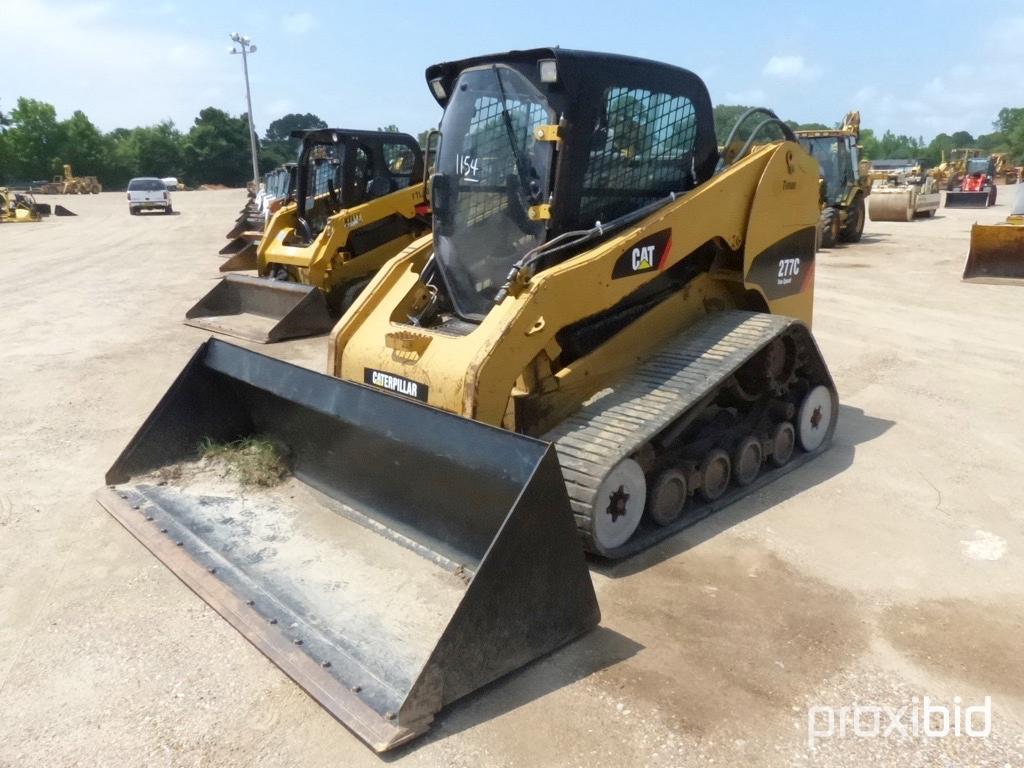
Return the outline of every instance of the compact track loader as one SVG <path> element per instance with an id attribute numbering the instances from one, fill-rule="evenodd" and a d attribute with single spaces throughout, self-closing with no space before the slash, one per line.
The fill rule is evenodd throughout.
<path id="1" fill-rule="evenodd" d="M 6 187 L 0 187 L 0 223 L 18 223 L 37 222 L 51 214 L 51 207 L 47 204 L 37 203 L 31 193 L 23 192 L 17 192 Z"/>
<path id="2" fill-rule="evenodd" d="M 916 217 L 933 217 L 939 207 L 941 195 L 936 178 L 925 173 L 919 163 L 911 161 L 880 161 L 871 168 L 871 193 L 867 212 L 871 221 L 893 221 L 910 222 Z"/>
<path id="3" fill-rule="evenodd" d="M 690 71 L 646 60 L 555 48 L 486 56 L 429 67 L 426 80 L 443 110 L 441 143 L 431 193 L 435 227 L 383 267 L 331 332 L 329 378 L 214 339 L 203 345 L 107 475 L 106 508 L 218 611 L 359 736 L 381 751 L 424 731 L 439 708 L 589 630 L 599 619 L 582 548 L 612 559 L 635 553 L 815 456 L 829 445 L 839 409 L 835 387 L 810 331 L 819 199 L 819 166 L 773 112 L 755 108 L 740 119 L 720 158 L 707 88 Z M 204 471 L 197 444 L 259 438 L 274 443 L 294 473 L 282 493 L 240 493 Z"/>
<path id="4" fill-rule="evenodd" d="M 994 177 L 995 167 L 994 160 L 990 157 L 978 157 L 966 159 L 965 174 L 956 188 L 947 191 L 945 201 L 945 208 L 986 208 L 996 203 L 997 195 L 997 188 Z"/>
<path id="5" fill-rule="evenodd" d="M 264 343 L 327 332 L 377 271 L 390 258 L 431 228 L 424 181 L 423 153 L 415 139 L 407 134 L 339 129 L 323 129 L 304 133 L 297 173 L 295 200 L 273 213 L 256 246 L 257 277 L 229 275 L 187 312 L 185 323 Z"/>
<path id="6" fill-rule="evenodd" d="M 230 231 L 225 235 L 229 241 L 218 253 L 223 256 L 229 256 L 219 270 L 226 272 L 256 269 L 257 249 L 269 216 L 278 210 L 286 201 L 291 200 L 294 193 L 296 178 L 296 163 L 288 163 L 265 174 L 259 190 L 251 194 Z"/>
<path id="7" fill-rule="evenodd" d="M 1024 284 L 1024 185 L 1018 184 L 1013 210 L 1004 223 L 985 225 L 976 223 L 972 226 L 969 252 L 965 262 L 963 280 L 972 282 Z"/>

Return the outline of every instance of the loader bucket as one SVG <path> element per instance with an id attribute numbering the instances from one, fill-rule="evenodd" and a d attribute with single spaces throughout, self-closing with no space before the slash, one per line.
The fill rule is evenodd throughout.
<path id="1" fill-rule="evenodd" d="M 258 244 L 254 241 L 249 244 L 239 251 L 225 260 L 218 269 L 223 273 L 238 271 L 253 270 L 257 269 L 258 265 L 257 252 L 258 254 Z"/>
<path id="2" fill-rule="evenodd" d="M 573 640 L 598 625 L 600 614 L 554 449 L 550 444 L 491 427 L 375 389 L 336 379 L 212 339 L 203 344 L 108 472 L 100 503 L 185 583 L 342 723 L 377 751 L 391 749 L 425 731 L 440 708 Z M 279 489 L 240 491 L 218 472 L 190 476 L 201 440 L 232 441 L 249 436 L 262 436 L 286 448 L 292 474 Z"/>
<path id="3" fill-rule="evenodd" d="M 42 217 L 48 217 L 53 213 L 50 204 L 44 203 L 32 203 L 32 212 Z"/>
<path id="4" fill-rule="evenodd" d="M 945 208 L 985 208 L 989 207 L 990 193 L 987 191 L 967 192 L 959 191 L 949 191 L 946 193 Z"/>
<path id="5" fill-rule="evenodd" d="M 61 205 L 57 204 L 54 208 L 54 214 L 59 217 L 76 216 L 78 215 L 76 214 L 65 207 Z"/>
<path id="6" fill-rule="evenodd" d="M 229 274 L 186 313 L 185 324 L 262 343 L 270 343 L 328 332 L 334 324 L 323 292 L 312 286 L 268 278 Z"/>
<path id="7" fill-rule="evenodd" d="M 251 231 L 255 234 L 258 235 L 262 229 L 262 222 L 256 223 L 251 217 L 243 216 L 237 221 L 235 226 L 224 236 L 229 239 L 236 238 L 247 232 Z"/>
<path id="8" fill-rule="evenodd" d="M 965 264 L 962 279 L 970 282 L 1015 283 L 1024 284 L 1024 225 L 1004 224 L 986 225 L 974 224 L 971 231 L 970 248 Z"/>
<path id="9" fill-rule="evenodd" d="M 251 247 L 256 243 L 258 243 L 261 237 L 260 233 L 250 232 L 245 232 L 231 240 L 217 252 L 221 255 L 234 255 L 247 248 Z"/>

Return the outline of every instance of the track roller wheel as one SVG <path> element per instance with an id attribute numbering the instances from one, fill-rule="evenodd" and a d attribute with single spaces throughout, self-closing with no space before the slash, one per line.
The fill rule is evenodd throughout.
<path id="1" fill-rule="evenodd" d="M 795 431 L 793 426 L 789 421 L 780 423 L 776 426 L 772 436 L 772 450 L 769 460 L 772 465 L 776 467 L 782 467 L 789 461 L 793 454 L 795 443 Z"/>
<path id="2" fill-rule="evenodd" d="M 797 416 L 797 436 L 801 447 L 808 452 L 812 452 L 818 449 L 824 442 L 834 418 L 832 394 L 825 385 L 817 385 L 809 392 L 801 404 Z"/>
<path id="3" fill-rule="evenodd" d="M 640 522 L 645 505 L 647 492 L 645 476 L 639 464 L 630 457 L 621 461 L 605 476 L 595 494 L 591 516 L 594 542 L 600 550 L 612 550 L 624 544 L 632 535 Z"/>
<path id="4" fill-rule="evenodd" d="M 721 497 L 727 489 L 731 478 L 731 461 L 727 452 L 721 449 L 712 449 L 704 458 L 699 468 L 701 484 L 698 492 L 705 501 L 712 502 Z"/>
<path id="5" fill-rule="evenodd" d="M 732 454 L 733 478 L 736 484 L 741 487 L 749 486 L 757 477 L 763 461 L 763 450 L 760 442 L 754 435 L 748 435 L 738 443 Z"/>
<path id="6" fill-rule="evenodd" d="M 686 473 L 679 468 L 668 468 L 659 475 L 651 490 L 648 508 L 648 512 L 652 520 L 659 525 L 666 526 L 670 524 L 680 517 L 684 509 L 688 495 L 688 485 Z"/>

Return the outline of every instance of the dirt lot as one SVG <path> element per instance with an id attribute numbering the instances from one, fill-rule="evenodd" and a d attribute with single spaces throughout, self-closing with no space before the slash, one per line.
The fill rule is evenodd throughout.
<path id="1" fill-rule="evenodd" d="M 818 255 L 815 333 L 833 371 L 843 404 L 834 446 L 827 454 L 689 531 L 616 568 L 593 568 L 604 617 L 599 631 L 444 711 L 428 737 L 385 759 L 403 765 L 742 766 L 1023 766 L 1024 747 L 1024 419 L 1020 373 L 1024 356 L 1024 287 L 962 284 L 959 279 L 971 221 L 1005 218 L 1012 192 L 1003 188 L 1000 205 L 987 211 L 941 211 L 937 219 L 906 224 L 868 223 L 864 241 Z M 80 216 L 0 229 L 0 260 L 6 276 L 0 300 L 0 465 L 0 765 L 373 766 L 382 762 L 284 676 L 127 534 L 92 498 L 110 464 L 206 334 L 180 324 L 185 310 L 211 286 L 220 260 L 214 255 L 244 198 L 241 192 L 178 193 L 175 216 L 129 217 L 122 193 L 59 200 Z M 809 707 L 915 707 L 925 695 L 945 705 L 974 705 L 991 696 L 992 728 L 989 738 L 856 737 L 851 730 L 808 743 Z M 326 355 L 323 338 L 276 345 L 262 350 L 321 370 Z M 814 710 L 816 729 L 827 729 L 822 710 Z"/>

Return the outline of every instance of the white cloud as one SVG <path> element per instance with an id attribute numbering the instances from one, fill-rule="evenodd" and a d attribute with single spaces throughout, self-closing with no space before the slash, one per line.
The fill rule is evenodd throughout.
<path id="1" fill-rule="evenodd" d="M 312 14 L 308 12 L 301 12 L 296 14 L 291 14 L 284 17 L 283 22 L 283 26 L 286 32 L 293 35 L 302 35 L 308 33 L 314 28 L 315 20 Z"/>
<path id="2" fill-rule="evenodd" d="M 993 123 L 1001 108 L 1019 103 L 1019 90 L 1015 93 L 1008 85 L 1013 74 L 1024 70 L 1024 48 L 1019 43 L 1024 37 L 1024 16 L 993 20 L 987 30 L 981 30 L 978 37 L 991 43 L 987 46 L 984 66 L 968 62 L 949 61 L 909 84 L 905 89 L 896 89 L 889 83 L 866 84 L 850 96 L 851 107 L 861 109 L 865 126 L 874 128 L 878 134 L 889 128 L 900 135 L 923 136 L 927 142 L 936 134 L 967 130 L 976 136 L 994 131 Z"/>
<path id="3" fill-rule="evenodd" d="M 820 73 L 819 69 L 808 64 L 802 55 L 774 55 L 768 61 L 762 70 L 764 75 L 781 79 L 790 79 L 809 80 L 816 79 Z"/>

